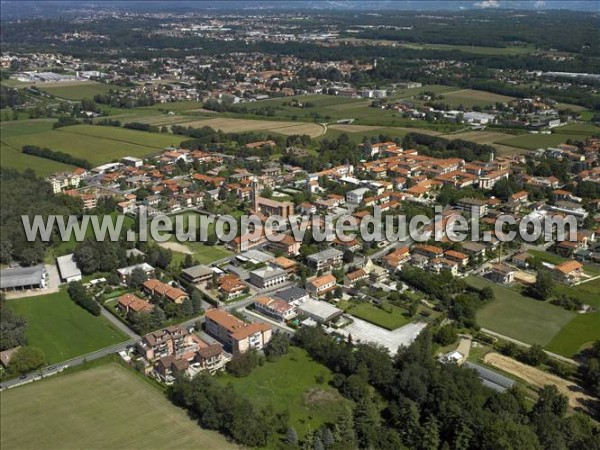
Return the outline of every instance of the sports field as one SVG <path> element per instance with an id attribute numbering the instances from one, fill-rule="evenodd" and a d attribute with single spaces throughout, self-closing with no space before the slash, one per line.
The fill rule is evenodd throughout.
<path id="1" fill-rule="evenodd" d="M 73 81 L 75 82 L 45 83 L 37 84 L 37 87 L 41 90 L 51 95 L 68 100 L 73 100 L 92 99 L 96 95 L 105 94 L 111 90 L 119 90 L 117 86 L 91 81 Z"/>
<path id="2" fill-rule="evenodd" d="M 203 430 L 180 409 L 170 403 L 161 391 L 128 370 L 115 363 L 108 364 L 49 379 L 6 391 L 1 394 L 2 407 L 1 412 L 2 426 L 1 445 L 4 450 L 48 449 L 53 450 L 80 449 L 155 449 L 170 448 L 175 449 L 198 448 L 214 450 L 239 448 L 214 431 Z"/>
<path id="3" fill-rule="evenodd" d="M 503 145 L 531 150 L 542 148 L 552 147 L 564 143 L 569 139 L 574 140 L 583 140 L 589 135 L 585 134 L 566 134 L 555 133 L 551 134 L 525 134 L 501 140 L 497 142 Z"/>
<path id="4" fill-rule="evenodd" d="M 177 145 L 186 138 L 182 136 L 178 136 L 132 130 L 122 128 L 87 125 L 77 125 L 52 130 L 42 131 L 31 134 L 12 134 L 2 138 L 2 165 L 8 167 L 14 167 L 13 159 L 19 164 L 25 157 L 32 158 L 30 166 L 35 170 L 46 165 L 52 165 L 53 161 L 27 155 L 15 156 L 15 153 L 19 153 L 24 145 L 36 145 L 67 153 L 79 158 L 83 158 L 90 161 L 94 166 L 127 156 L 143 157 L 172 145 Z M 4 154 L 6 146 L 10 151 Z"/>
<path id="5" fill-rule="evenodd" d="M 448 104 L 452 107 L 457 107 L 460 105 L 467 107 L 480 106 L 482 107 L 495 104 L 497 102 L 506 103 L 514 99 L 514 97 L 510 97 L 489 92 L 469 89 L 462 89 L 442 94 L 444 98 L 442 101 Z"/>
<path id="6" fill-rule="evenodd" d="M 575 313 L 549 303 L 536 300 L 526 297 L 514 290 L 480 278 L 471 276 L 466 279 L 469 284 L 478 288 L 490 286 L 496 295 L 494 300 L 480 309 L 477 313 L 477 321 L 480 326 L 523 342 L 530 344 L 536 343 L 545 346 L 560 332 L 563 327 L 575 317 Z"/>
<path id="7" fill-rule="evenodd" d="M 310 427 L 313 431 L 326 423 L 334 423 L 341 410 L 346 402 L 337 391 L 328 385 L 332 378 L 332 373 L 328 368 L 312 360 L 305 351 L 297 347 L 290 347 L 289 353 L 275 362 L 268 362 L 254 369 L 250 375 L 244 378 L 236 378 L 230 375 L 220 376 L 216 379 L 225 384 L 231 383 L 236 391 L 247 397 L 258 406 L 262 407 L 271 404 L 276 412 L 288 410 L 290 414 L 290 425 L 296 429 L 301 438 Z M 321 385 L 316 381 L 319 376 L 324 377 Z"/>
<path id="8" fill-rule="evenodd" d="M 585 314 L 578 314 L 574 319 L 561 329 L 559 333 L 553 338 L 547 346 L 547 350 L 566 356 L 573 356 L 581 350 L 589 346 L 595 341 L 600 340 L 600 312 Z"/>
<path id="9" fill-rule="evenodd" d="M 19 299 L 9 300 L 7 305 L 16 313 L 25 317 L 28 323 L 27 332 L 28 345 L 39 348 L 44 352 L 48 364 L 60 362 L 95 351 L 108 346 L 127 340 L 127 336 L 113 326 L 106 318 L 94 316 L 75 304 L 69 297 L 64 287 L 57 293 Z"/>

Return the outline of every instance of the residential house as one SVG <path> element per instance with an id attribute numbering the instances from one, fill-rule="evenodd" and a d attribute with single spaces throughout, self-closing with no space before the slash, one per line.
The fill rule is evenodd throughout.
<path id="1" fill-rule="evenodd" d="M 340 267 L 343 262 L 343 252 L 334 248 L 329 248 L 323 251 L 307 256 L 307 264 L 312 268 L 318 271 L 325 270 L 330 270 L 331 268 Z"/>
<path id="2" fill-rule="evenodd" d="M 143 283 L 142 290 L 149 295 L 155 298 L 169 301 L 176 304 L 180 304 L 190 297 L 186 292 L 180 289 L 164 283 L 156 279 L 149 279 Z"/>
<path id="3" fill-rule="evenodd" d="M 264 268 L 257 269 L 250 272 L 250 283 L 262 289 L 271 288 L 280 284 L 285 283 L 288 279 L 288 272 L 282 269 L 274 267 L 262 267 Z"/>
<path id="4" fill-rule="evenodd" d="M 262 350 L 266 344 L 270 341 L 272 333 L 272 325 L 265 323 L 248 323 L 243 321 L 226 311 L 217 308 L 206 311 L 205 318 L 206 331 L 225 345 L 235 355 L 241 354 L 251 349 Z"/>
<path id="5" fill-rule="evenodd" d="M 583 269 L 583 265 L 577 261 L 567 261 L 557 265 L 556 265 L 553 271 L 553 274 L 556 279 L 564 283 L 571 284 L 576 283 L 580 281 L 584 273 Z"/>
<path id="6" fill-rule="evenodd" d="M 492 281 L 502 284 L 509 284 L 514 282 L 516 271 L 511 267 L 503 263 L 499 263 L 492 266 L 488 276 Z"/>
<path id="7" fill-rule="evenodd" d="M 134 313 L 147 313 L 151 312 L 154 307 L 152 304 L 142 299 L 136 295 L 131 293 L 126 294 L 122 295 L 118 298 L 118 302 L 116 306 L 119 310 L 125 314 Z"/>
<path id="8" fill-rule="evenodd" d="M 335 289 L 337 281 L 335 277 L 331 274 L 327 274 L 322 276 L 313 278 L 312 280 L 308 280 L 306 287 L 307 291 L 313 296 L 317 297 L 323 295 L 332 290 Z"/>
<path id="9" fill-rule="evenodd" d="M 255 309 L 261 313 L 283 322 L 291 319 L 296 316 L 296 307 L 281 299 L 266 297 L 259 297 L 254 303 Z"/>

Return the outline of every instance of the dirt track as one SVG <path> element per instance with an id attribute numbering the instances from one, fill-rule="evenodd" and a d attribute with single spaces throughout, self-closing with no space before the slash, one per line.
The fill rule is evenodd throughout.
<path id="1" fill-rule="evenodd" d="M 484 360 L 485 363 L 498 368 L 506 372 L 516 376 L 530 384 L 540 387 L 547 385 L 555 385 L 561 393 L 567 396 L 570 407 L 576 409 L 588 409 L 587 405 L 594 401 L 593 397 L 585 394 L 579 386 L 571 382 L 551 374 L 549 374 L 534 367 L 524 364 L 502 355 L 493 352 L 485 355 Z"/>

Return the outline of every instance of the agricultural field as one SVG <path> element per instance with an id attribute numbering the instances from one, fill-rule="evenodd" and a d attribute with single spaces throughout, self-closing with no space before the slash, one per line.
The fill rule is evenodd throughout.
<path id="1" fill-rule="evenodd" d="M 35 119 L 37 120 L 0 121 L 0 167 L 9 168 L 23 171 L 29 168 L 34 168 L 39 175 L 48 175 L 55 172 L 70 170 L 74 167 L 65 164 L 30 155 L 23 154 L 20 147 L 17 148 L 7 144 L 6 139 L 17 138 L 42 133 L 46 133 L 52 130 L 53 119 Z"/>
<path id="2" fill-rule="evenodd" d="M 442 101 L 448 104 L 452 107 L 457 107 L 460 105 L 467 107 L 479 106 L 483 107 L 494 104 L 497 102 L 506 103 L 514 99 L 514 97 L 505 96 L 489 92 L 469 89 L 462 89 L 442 94 L 444 98 Z"/>
<path id="3" fill-rule="evenodd" d="M 575 313 L 549 303 L 536 300 L 526 297 L 514 290 L 480 278 L 471 276 L 466 279 L 469 284 L 478 288 L 490 286 L 496 295 L 494 300 L 480 309 L 477 313 L 477 321 L 482 327 L 529 344 L 536 343 L 545 346 L 575 317 Z"/>
<path id="4" fill-rule="evenodd" d="M 288 410 L 290 414 L 290 426 L 294 427 L 301 439 L 309 429 L 315 430 L 325 423 L 333 423 L 347 401 L 336 390 L 329 386 L 332 376 L 331 371 L 326 367 L 312 360 L 304 350 L 292 346 L 287 354 L 274 362 L 268 362 L 254 369 L 249 376 L 242 378 L 237 378 L 230 375 L 217 376 L 217 380 L 225 385 L 231 383 L 236 391 L 247 397 L 259 407 L 264 407 L 271 404 L 275 412 Z M 320 383 L 316 380 L 320 377 L 324 380 Z"/>
<path id="5" fill-rule="evenodd" d="M 466 53 L 485 55 L 520 55 L 532 53 L 536 50 L 534 46 L 519 46 L 497 47 L 474 46 L 464 45 L 436 44 L 402 44 L 402 47 L 413 49 L 424 50 L 458 51 Z"/>
<path id="6" fill-rule="evenodd" d="M 77 125 L 31 134 L 23 134 L 3 137 L 3 154 L 5 145 L 13 152 L 3 156 L 2 166 L 14 167 L 12 160 L 24 145 L 36 145 L 71 154 L 76 157 L 86 159 L 94 165 L 98 165 L 126 156 L 144 157 L 172 145 L 178 145 L 185 137 L 139 131 L 113 127 L 105 127 L 89 125 Z M 44 159 L 28 155 L 22 155 L 22 157 L 35 158 L 29 166 L 37 170 L 34 160 Z"/>
<path id="7" fill-rule="evenodd" d="M 590 135 L 586 134 L 568 134 L 555 133 L 551 134 L 526 134 L 513 137 L 498 141 L 498 143 L 506 146 L 515 147 L 528 150 L 534 150 L 542 148 L 552 147 L 564 143 L 569 139 L 574 140 L 584 140 Z"/>
<path id="8" fill-rule="evenodd" d="M 1 414 L 2 423 L 1 446 L 6 450 L 48 449 L 103 448 L 121 449 L 184 448 L 229 449 L 238 448 L 216 432 L 202 429 L 182 410 L 171 404 L 161 391 L 137 375 L 115 363 L 108 363 L 103 365 L 49 379 L 6 391 L 1 394 L 2 407 Z"/>
<path id="9" fill-rule="evenodd" d="M 384 305 L 385 309 L 379 308 L 370 303 L 360 302 L 360 303 L 350 305 L 345 311 L 350 314 L 373 324 L 389 330 L 394 330 L 411 322 L 411 319 L 405 316 L 406 310 L 397 306 L 389 304 Z"/>
<path id="10" fill-rule="evenodd" d="M 467 132 L 447 134 L 441 135 L 439 137 L 450 140 L 460 139 L 473 142 L 479 144 L 483 144 L 490 145 L 502 139 L 506 139 L 507 135 L 504 133 L 493 131 L 467 131 Z"/>
<path id="11" fill-rule="evenodd" d="M 118 86 L 91 81 L 76 81 L 72 82 L 44 83 L 35 85 L 42 91 L 59 98 L 70 100 L 75 100 L 92 99 L 96 95 L 106 94 L 111 90 L 119 90 Z"/>
<path id="12" fill-rule="evenodd" d="M 315 123 L 289 122 L 273 120 L 257 120 L 226 118 L 213 118 L 189 122 L 184 125 L 198 128 L 206 126 L 228 133 L 233 132 L 242 132 L 255 131 L 272 132 L 287 135 L 301 134 L 306 134 L 312 137 L 317 137 L 321 135 L 325 132 L 325 128 L 321 125 Z"/>
<path id="13" fill-rule="evenodd" d="M 570 357 L 576 354 L 583 349 L 589 346 L 595 341 L 600 339 L 600 312 L 596 312 L 585 314 L 578 314 L 574 319 L 561 329 L 559 333 L 553 338 L 547 346 L 547 349 L 553 352 Z"/>
<path id="14" fill-rule="evenodd" d="M 127 336 L 113 326 L 106 318 L 94 316 L 75 304 L 69 297 L 64 287 L 57 293 L 18 299 L 8 301 L 9 307 L 16 313 L 25 317 L 28 323 L 27 336 L 29 345 L 40 348 L 44 352 L 48 364 L 64 361 L 127 340 Z"/>

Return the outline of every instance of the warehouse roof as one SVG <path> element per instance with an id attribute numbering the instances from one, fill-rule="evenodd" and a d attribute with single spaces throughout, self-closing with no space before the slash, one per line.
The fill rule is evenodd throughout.
<path id="1" fill-rule="evenodd" d="M 45 273 L 44 265 L 36 265 L 38 266 L 11 268 L 0 271 L 0 289 L 6 289 L 39 285 Z"/>

